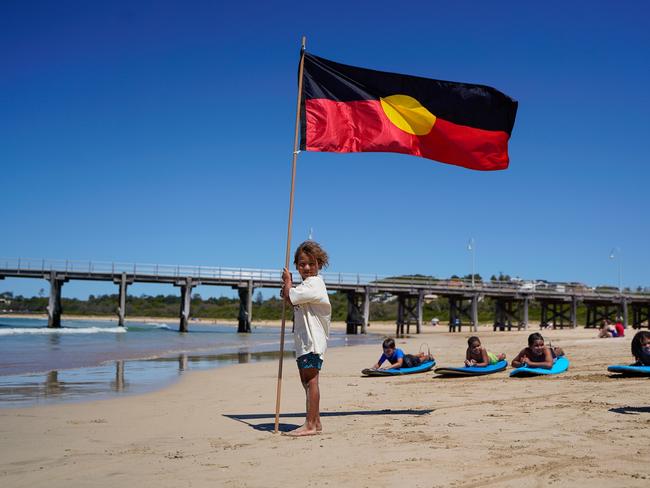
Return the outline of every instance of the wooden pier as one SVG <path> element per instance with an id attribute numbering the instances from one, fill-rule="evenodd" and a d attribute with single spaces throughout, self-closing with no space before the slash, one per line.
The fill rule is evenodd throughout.
<path id="1" fill-rule="evenodd" d="M 464 326 L 476 332 L 478 321 L 478 302 L 488 296 L 495 302 L 494 330 L 528 329 L 529 304 L 534 300 L 541 304 L 542 324 L 557 327 L 577 327 L 577 305 L 582 302 L 587 310 L 586 327 L 596 327 L 604 319 L 622 317 L 626 327 L 629 319 L 628 308 L 632 309 L 632 327 L 637 328 L 647 326 L 650 313 L 650 293 L 620 293 L 615 290 L 600 291 L 582 285 L 560 284 L 548 284 L 532 286 L 527 282 L 449 280 L 439 280 L 422 277 L 396 278 L 365 274 L 323 272 L 322 276 L 329 290 L 345 292 L 348 298 L 347 329 L 348 334 L 365 333 L 370 319 L 370 299 L 377 294 L 389 294 L 397 297 L 398 312 L 396 335 L 408 334 L 412 325 L 419 334 L 423 325 L 423 310 L 425 297 L 433 295 L 448 298 L 450 312 L 449 331 L 461 331 Z M 43 279 L 49 281 L 48 327 L 60 327 L 62 309 L 61 295 L 64 284 L 72 280 L 99 281 L 111 282 L 119 286 L 119 302 L 116 307 L 119 325 L 123 327 L 126 317 L 126 298 L 128 286 L 134 283 L 151 283 L 172 284 L 180 289 L 179 331 L 187 332 L 191 312 L 191 296 L 193 288 L 200 285 L 228 287 L 238 290 L 240 305 L 238 320 L 238 332 L 251 332 L 252 300 L 255 288 L 281 289 L 281 270 L 147 264 L 138 264 L 20 259 L 1 259 L 0 264 L 0 277 Z"/>

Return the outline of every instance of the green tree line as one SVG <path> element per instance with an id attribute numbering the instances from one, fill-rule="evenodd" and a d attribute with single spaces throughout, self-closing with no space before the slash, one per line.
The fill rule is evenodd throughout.
<path id="1" fill-rule="evenodd" d="M 181 299 L 178 295 L 133 296 L 128 295 L 126 301 L 126 316 L 171 317 L 179 315 Z M 217 298 L 203 298 L 196 293 L 192 298 L 190 311 L 191 317 L 210 319 L 237 319 L 240 305 L 238 298 L 221 297 Z M 87 315 L 114 316 L 117 312 L 118 294 L 91 296 L 86 300 L 71 298 L 62 298 L 63 313 L 71 315 Z M 14 296 L 9 292 L 4 292 L 0 296 L 11 303 L 0 303 L 0 309 L 10 309 L 14 312 L 23 313 L 45 313 L 49 298 Z M 281 319 L 282 301 L 274 296 L 264 300 L 259 292 L 253 302 L 253 320 L 277 320 Z M 439 297 L 425 302 L 423 313 L 424 321 L 429 322 L 435 317 L 443 323 L 449 321 L 449 304 L 447 298 Z M 397 317 L 397 300 L 370 303 L 370 321 L 395 321 Z M 330 301 L 332 305 L 332 318 L 336 321 L 345 321 L 348 307 L 347 296 L 344 292 L 335 292 L 330 294 Z M 478 305 L 479 321 L 483 323 L 491 323 L 494 318 L 494 301 L 486 296 Z M 538 321 L 541 315 L 540 304 L 531 300 L 529 310 L 529 320 Z M 585 323 L 586 309 L 579 304 L 578 309 L 578 323 Z"/>

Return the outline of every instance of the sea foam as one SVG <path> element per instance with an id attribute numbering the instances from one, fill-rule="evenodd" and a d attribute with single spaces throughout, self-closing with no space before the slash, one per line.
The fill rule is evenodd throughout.
<path id="1" fill-rule="evenodd" d="M 17 335 L 37 335 L 60 334 L 85 334 L 108 333 L 126 333 L 127 331 L 126 327 L 91 327 L 63 328 L 56 328 L 38 327 L 34 328 L 28 327 L 20 327 L 18 328 L 0 328 L 0 336 Z"/>

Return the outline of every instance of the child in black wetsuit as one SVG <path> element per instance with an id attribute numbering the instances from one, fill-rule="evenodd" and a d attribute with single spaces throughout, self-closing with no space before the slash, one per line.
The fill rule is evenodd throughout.
<path id="1" fill-rule="evenodd" d="M 533 333 L 528 338 L 528 347 L 524 348 L 512 361 L 512 366 L 518 368 L 523 366 L 548 369 L 552 368 L 556 357 L 563 356 L 565 352 L 559 347 L 546 347 L 543 336 L 538 333 Z"/>
<path id="2" fill-rule="evenodd" d="M 639 331 L 633 338 L 631 344 L 631 351 L 636 360 L 635 366 L 650 366 L 650 331 Z"/>

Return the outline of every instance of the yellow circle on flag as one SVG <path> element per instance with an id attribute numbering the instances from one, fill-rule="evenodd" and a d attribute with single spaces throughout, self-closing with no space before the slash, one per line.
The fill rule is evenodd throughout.
<path id="1" fill-rule="evenodd" d="M 419 136 L 428 134 L 433 127 L 436 121 L 436 116 L 431 113 L 414 98 L 407 95 L 396 94 L 384 98 L 380 98 L 381 105 L 384 112 L 391 122 L 400 129 L 408 133 Z"/>

